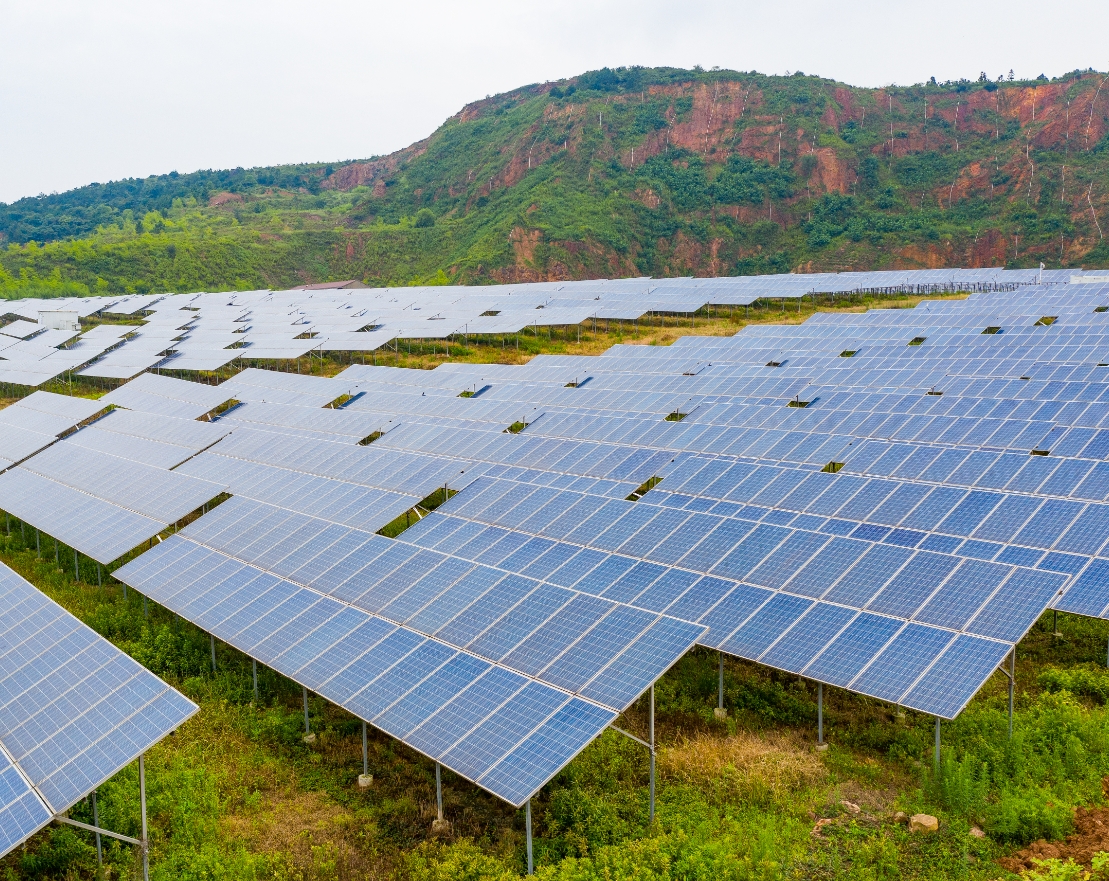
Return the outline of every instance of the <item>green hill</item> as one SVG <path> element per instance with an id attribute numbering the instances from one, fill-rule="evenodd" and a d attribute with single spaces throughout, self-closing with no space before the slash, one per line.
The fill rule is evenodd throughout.
<path id="1" fill-rule="evenodd" d="M 355 277 L 377 284 L 509 281 L 635 275 L 703 275 L 955 265 L 1107 266 L 1109 253 L 1102 231 L 1109 222 L 1109 91 L 1104 74 L 1078 71 L 1055 80 L 958 82 L 867 90 L 800 73 L 785 78 L 730 71 L 631 68 L 595 71 L 561 82 L 532 85 L 470 104 L 425 140 L 388 156 L 350 162 L 175 174 L 103 184 L 0 206 L 0 291 L 4 296 L 282 286 Z"/>

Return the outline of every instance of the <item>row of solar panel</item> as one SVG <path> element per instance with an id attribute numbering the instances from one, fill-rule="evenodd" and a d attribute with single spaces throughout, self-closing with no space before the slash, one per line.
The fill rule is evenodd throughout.
<path id="1" fill-rule="evenodd" d="M 694 619 L 711 628 L 701 643 L 729 653 L 948 718 L 957 714 L 1012 644 L 953 631 L 781 591 L 775 592 L 713 576 L 700 578 L 691 573 L 533 538 L 501 561 L 505 549 L 491 550 L 516 534 L 489 526 L 476 535 L 462 519 L 433 513 L 412 541 L 516 571 L 551 571 L 552 582 L 571 581 L 580 590 L 594 589 L 648 608 L 665 607 L 669 613 Z M 975 601 L 997 590 L 997 601 L 978 614 L 984 630 L 1003 621 L 1010 634 L 1034 619 L 1057 585 L 1033 575 L 1034 585 L 1015 578 L 1002 593 L 991 573 L 972 572 L 973 563 L 953 574 L 953 566 L 939 570 L 931 563 L 940 556 L 924 554 L 903 569 L 917 577 L 917 601 L 924 601 L 921 589 L 928 582 L 933 594 L 948 575 L 953 580 L 946 609 L 966 600 L 955 586 L 964 577 L 976 581 Z M 1013 607 L 1025 619 L 1019 624 L 1006 619 Z M 867 562 L 869 575 L 879 563 L 873 555 Z"/>
<path id="2" fill-rule="evenodd" d="M 185 530 L 182 535 L 229 556 L 319 591 L 371 614 L 379 615 L 558 687 L 622 709 L 651 683 L 629 673 L 628 664 L 637 657 L 636 640 L 657 626 L 673 634 L 685 631 L 690 645 L 702 628 L 584 599 L 567 590 L 542 588 L 537 581 L 521 577 L 502 582 L 505 574 L 459 561 L 450 566 L 441 554 L 425 554 L 417 559 L 417 548 L 382 537 L 235 498 Z M 542 630 L 541 626 L 552 614 L 557 616 L 561 626 Z M 458 616 L 466 608 L 470 614 L 462 620 Z"/>

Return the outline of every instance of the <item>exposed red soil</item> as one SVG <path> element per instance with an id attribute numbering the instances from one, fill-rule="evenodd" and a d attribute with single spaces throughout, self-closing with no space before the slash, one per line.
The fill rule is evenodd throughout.
<path id="1" fill-rule="evenodd" d="M 1037 841 L 1010 857 L 999 859 L 999 864 L 1008 871 L 1019 873 L 1036 867 L 1035 860 L 1058 859 L 1070 859 L 1089 868 L 1094 855 L 1103 851 L 1109 851 L 1109 807 L 1087 809 L 1079 807 L 1076 813 L 1074 825 L 1076 831 L 1061 842 Z"/>

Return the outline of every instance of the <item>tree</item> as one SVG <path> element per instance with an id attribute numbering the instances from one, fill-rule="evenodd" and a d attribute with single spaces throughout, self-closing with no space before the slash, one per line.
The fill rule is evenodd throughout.
<path id="1" fill-rule="evenodd" d="M 433 212 L 427 208 L 422 208 L 417 212 L 414 223 L 414 226 L 418 228 L 428 228 L 434 226 L 436 218 Z"/>

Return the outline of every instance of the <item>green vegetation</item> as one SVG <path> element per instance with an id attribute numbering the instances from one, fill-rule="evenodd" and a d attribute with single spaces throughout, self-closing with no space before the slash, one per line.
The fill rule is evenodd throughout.
<path id="1" fill-rule="evenodd" d="M 452 490 L 446 487 L 441 487 L 414 506 L 392 520 L 378 531 L 380 535 L 394 539 L 411 526 L 436 509 L 451 497 L 457 494 L 457 490 Z"/>
<path id="2" fill-rule="evenodd" d="M 378 284 L 432 284 L 629 275 L 706 275 L 944 265 L 1109 266 L 1103 228 L 1108 224 L 1109 98 L 1101 74 L 1080 70 L 1054 80 L 957 82 L 864 90 L 802 73 L 780 78 L 745 72 L 633 68 L 596 71 L 552 85 L 533 85 L 471 104 L 422 142 L 392 155 L 364 161 L 169 175 L 101 184 L 0 207 L 0 297 L 282 286 L 356 277 Z"/>
<path id="3" fill-rule="evenodd" d="M 699 649 L 690 653 L 658 684 L 659 777 L 657 822 L 647 823 L 647 752 L 614 731 L 605 735 L 571 764 L 535 801 L 537 875 L 546 881 L 708 881 L 718 879 L 979 879 L 1012 877 L 995 861 L 1038 836 L 1058 837 L 1070 831 L 1074 806 L 1102 804 L 1102 781 L 1109 773 L 1109 710 L 1106 706 L 1105 623 L 1065 616 L 1059 638 L 1039 624 L 1020 646 L 1017 665 L 1018 694 L 1014 738 L 1006 739 L 1005 682 L 999 674 L 958 720 L 943 727 L 943 761 L 939 774 L 931 772 L 932 719 L 838 691 L 825 691 L 825 725 L 832 746 L 827 753 L 814 752 L 815 688 L 810 682 L 731 660 L 725 669 L 725 720 L 715 719 L 716 655 Z M 37 557 L 33 532 L 12 521 L 10 536 L 0 532 L 0 557 L 116 644 L 200 703 L 202 713 L 152 752 L 147 762 L 154 879 L 332 881 L 369 877 L 419 881 L 499 881 L 519 877 L 524 867 L 523 816 L 447 772 L 444 807 L 454 829 L 447 837 L 433 838 L 434 772 L 431 763 L 381 734 L 370 735 L 371 789 L 359 791 L 360 724 L 344 712 L 313 698 L 311 713 L 317 744 L 302 743 L 299 687 L 261 669 L 261 701 L 253 704 L 249 660 L 225 645 L 218 646 L 218 672 L 212 673 L 206 635 L 152 603 L 145 618 L 141 598 L 113 582 L 97 588 L 93 569 L 84 563 L 79 583 L 65 566 L 55 566 L 48 539 Z M 0 863 L 0 878 L 77 879 L 97 877 L 92 838 L 74 829 L 52 826 Z M 100 789 L 100 818 L 110 829 L 137 834 L 137 773 L 132 766 Z M 108 878 L 135 878 L 138 865 L 134 848 L 107 842 Z M 941 819 L 938 834 L 914 836 L 893 814 L 931 812 Z M 1083 878 L 1062 859 L 1042 867 L 1041 878 Z M 644 735 L 646 708 L 641 700 L 619 724 Z M 88 807 L 77 806 L 74 818 L 90 820 Z M 987 831 L 984 839 L 969 834 L 974 823 Z"/>

